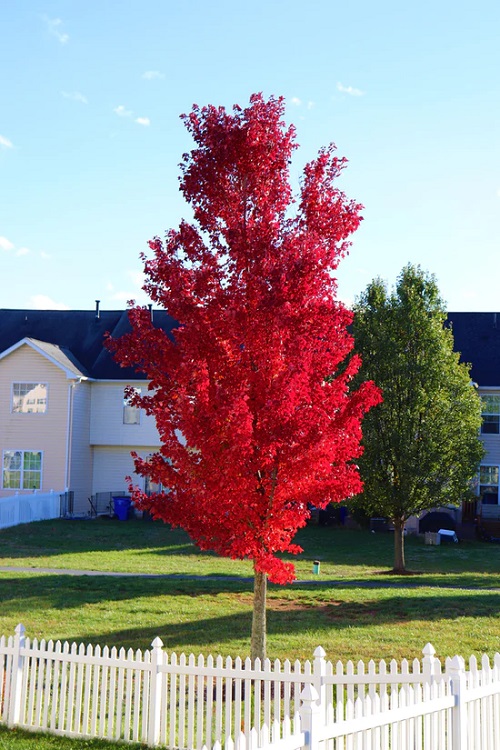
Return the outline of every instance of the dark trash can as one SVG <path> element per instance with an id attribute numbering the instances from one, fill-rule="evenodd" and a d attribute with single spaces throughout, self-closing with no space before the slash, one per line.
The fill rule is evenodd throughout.
<path id="1" fill-rule="evenodd" d="M 124 521 L 128 520 L 131 505 L 131 501 L 130 497 L 126 496 L 114 496 L 113 498 L 114 512 L 120 521 Z"/>

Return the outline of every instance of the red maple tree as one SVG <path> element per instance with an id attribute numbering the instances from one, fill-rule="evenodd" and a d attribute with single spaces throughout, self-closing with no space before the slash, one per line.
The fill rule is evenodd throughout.
<path id="1" fill-rule="evenodd" d="M 294 580 L 294 566 L 276 555 L 302 551 L 291 541 L 310 516 L 309 504 L 322 508 L 360 492 L 362 486 L 355 460 L 360 454 L 361 422 L 364 413 L 381 399 L 372 382 L 352 390 L 352 379 L 360 367 L 359 357 L 350 355 L 354 342 L 347 328 L 353 316 L 336 298 L 335 269 L 349 247 L 347 237 L 359 226 L 361 205 L 347 199 L 334 183 L 347 161 L 335 156 L 333 146 L 321 150 L 317 158 L 306 166 L 294 214 L 288 168 L 295 145 L 295 130 L 283 123 L 284 101 L 256 94 L 247 108 L 194 107 L 183 119 L 197 146 L 182 158 L 181 189 L 195 218 L 149 243 L 153 257 L 143 256 L 146 280 L 144 290 L 179 323 L 171 338 L 153 325 L 148 310 L 135 306 L 128 311 L 133 332 L 110 344 L 122 366 L 134 365 L 151 380 L 148 395 L 130 394 L 131 400 L 155 417 L 162 448 L 150 458 L 134 457 L 136 472 L 169 489 L 147 497 L 136 487 L 134 501 L 171 525 L 183 527 L 199 547 L 234 559 L 251 558 L 255 575 L 252 657 L 265 655 L 265 580 L 283 584 Z"/>

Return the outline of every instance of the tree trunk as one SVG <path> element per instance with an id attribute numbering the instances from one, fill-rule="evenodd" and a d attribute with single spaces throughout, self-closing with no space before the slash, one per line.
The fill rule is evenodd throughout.
<path id="1" fill-rule="evenodd" d="M 394 565 L 393 572 L 398 573 L 404 573 L 406 570 L 405 564 L 404 541 L 404 529 L 405 521 L 404 517 L 394 519 Z"/>
<path id="2" fill-rule="evenodd" d="M 263 661 L 266 657 L 266 609 L 267 575 L 264 573 L 258 572 L 254 570 L 254 588 L 253 611 L 252 625 L 251 646 L 251 658 L 253 663 L 257 657 Z"/>

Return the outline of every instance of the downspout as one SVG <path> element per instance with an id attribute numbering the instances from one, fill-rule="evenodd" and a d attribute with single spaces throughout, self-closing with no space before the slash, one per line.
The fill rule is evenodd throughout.
<path id="1" fill-rule="evenodd" d="M 71 478 L 71 462 L 73 438 L 73 422 L 74 400 L 74 388 L 81 383 L 84 377 L 80 377 L 69 385 L 68 392 L 68 408 L 67 429 L 66 452 L 65 483 L 65 491 L 68 492 L 70 488 Z"/>

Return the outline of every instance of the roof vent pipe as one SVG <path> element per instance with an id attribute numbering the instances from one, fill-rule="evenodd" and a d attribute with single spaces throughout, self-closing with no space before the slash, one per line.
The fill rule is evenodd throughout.
<path id="1" fill-rule="evenodd" d="M 153 315 L 152 304 L 148 304 L 148 307 L 150 315 L 151 322 L 153 322 Z"/>
<path id="2" fill-rule="evenodd" d="M 494 328 L 497 328 L 497 313 L 494 313 L 493 316 L 493 324 Z"/>
<path id="3" fill-rule="evenodd" d="M 100 309 L 99 311 L 100 300 L 95 300 L 96 304 L 95 313 L 95 319 L 98 320 L 100 319 Z"/>

